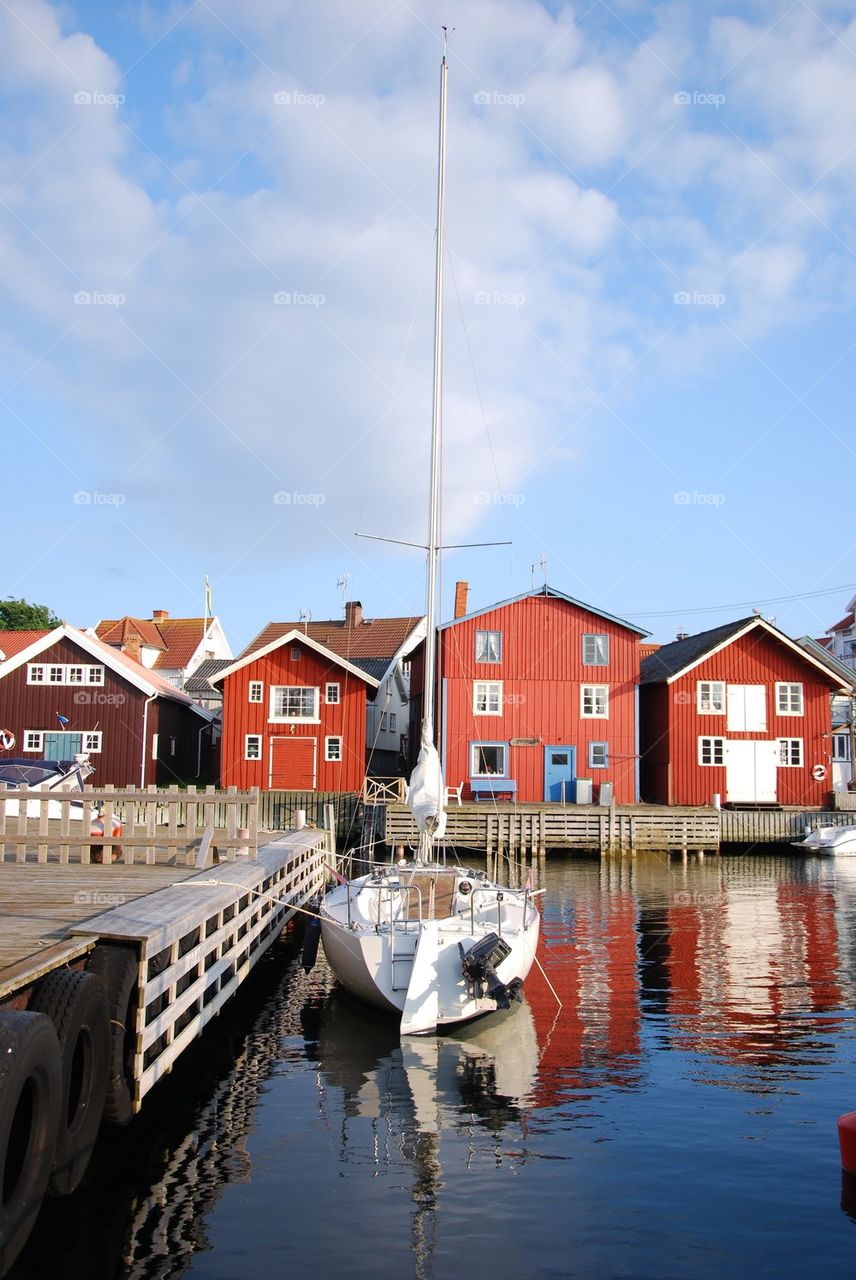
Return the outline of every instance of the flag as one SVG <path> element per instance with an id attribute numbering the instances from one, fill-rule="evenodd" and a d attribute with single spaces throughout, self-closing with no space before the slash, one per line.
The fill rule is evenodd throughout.
<path id="1" fill-rule="evenodd" d="M 212 594 L 207 574 L 205 577 L 205 616 L 213 616 Z"/>
<path id="2" fill-rule="evenodd" d="M 56 713 L 57 719 L 61 727 L 64 728 L 69 724 L 69 719 L 59 713 Z"/>

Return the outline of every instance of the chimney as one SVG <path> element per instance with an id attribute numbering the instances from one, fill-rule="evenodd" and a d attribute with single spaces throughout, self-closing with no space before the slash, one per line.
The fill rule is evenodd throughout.
<path id="1" fill-rule="evenodd" d="M 141 662 L 141 641 L 139 636 L 129 636 L 124 641 L 121 647 L 121 651 L 127 656 L 137 662 Z"/>
<path id="2" fill-rule="evenodd" d="M 360 601 L 349 601 L 345 603 L 345 627 L 352 628 L 359 626 L 362 622 L 362 606 Z"/>
<path id="3" fill-rule="evenodd" d="M 152 622 L 158 623 L 169 619 L 169 615 L 168 611 L 162 610 L 152 610 Z"/>
<path id="4" fill-rule="evenodd" d="M 467 581 L 457 581 L 455 587 L 454 618 L 459 618 L 465 616 L 467 612 L 468 590 L 469 585 Z"/>

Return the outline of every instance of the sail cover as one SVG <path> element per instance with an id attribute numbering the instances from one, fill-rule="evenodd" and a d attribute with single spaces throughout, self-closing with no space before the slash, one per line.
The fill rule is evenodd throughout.
<path id="1" fill-rule="evenodd" d="M 407 803 L 420 833 L 439 839 L 443 836 L 446 824 L 445 799 L 445 789 L 441 763 L 436 747 L 423 729 L 419 756 L 408 786 Z"/>

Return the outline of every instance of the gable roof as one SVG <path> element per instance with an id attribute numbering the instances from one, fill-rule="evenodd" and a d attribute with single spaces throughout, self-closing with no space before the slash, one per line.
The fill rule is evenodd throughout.
<path id="1" fill-rule="evenodd" d="M 461 623 L 530 598 L 542 597 L 558 599 L 585 611 L 629 630 L 642 637 L 650 635 L 649 631 L 594 606 L 578 600 L 545 584 L 544 586 L 471 612 L 442 624 L 439 629 L 443 630 Z"/>
<path id="2" fill-rule="evenodd" d="M 62 639 L 67 639 L 150 697 L 155 696 L 164 697 L 184 705 L 207 720 L 213 719 L 212 714 L 155 672 L 149 670 L 117 649 L 104 643 L 97 638 L 66 623 L 62 623 L 53 630 L 39 633 L 33 642 L 0 664 L 0 680 L 35 658 Z"/>
<path id="3" fill-rule="evenodd" d="M 378 688 L 380 680 L 300 630 L 292 629 L 252 652 L 243 654 L 220 671 L 210 677 L 211 684 L 218 684 L 226 678 L 255 661 L 280 648 L 292 643 L 299 642 L 367 684 L 374 689 Z"/>
<path id="4" fill-rule="evenodd" d="M 96 635 L 103 642 L 115 646 L 126 643 L 131 639 L 138 638 L 143 646 L 163 650 L 167 647 L 156 622 L 126 616 L 117 621 L 101 621 L 96 628 Z"/>
<path id="5" fill-rule="evenodd" d="M 640 684 L 671 683 L 730 643 L 754 630 L 760 630 L 792 651 L 797 658 L 814 666 L 831 685 L 841 688 L 841 680 L 830 664 L 828 654 L 810 652 L 760 616 L 753 615 L 665 645 L 642 660 L 640 668 Z"/>
<path id="6" fill-rule="evenodd" d="M 38 630 L 0 630 L 0 661 L 10 658 L 29 646 L 41 637 L 50 633 L 48 629 Z"/>
<path id="7" fill-rule="evenodd" d="M 823 642 L 804 635 L 797 640 L 797 644 L 826 664 L 842 679 L 842 683 L 846 683 L 851 687 L 851 691 L 856 691 L 856 670 L 850 668 L 825 647 Z"/>
<path id="8" fill-rule="evenodd" d="M 95 634 L 101 641 L 113 645 L 125 644 L 129 638 L 138 637 L 143 646 L 160 650 L 151 670 L 184 670 L 193 657 L 204 637 L 206 621 L 204 617 L 185 618 L 141 619 L 127 615 L 119 620 L 102 620 L 96 625 Z M 207 619 L 209 627 L 215 620 L 212 616 Z"/>
<path id="9" fill-rule="evenodd" d="M 385 659 L 387 664 L 401 651 L 423 620 L 422 616 L 363 619 L 355 625 L 349 627 L 344 620 L 273 622 L 267 624 L 251 643 L 241 652 L 241 658 L 260 650 L 286 635 L 296 633 L 310 638 L 327 650 L 355 663 L 363 659 Z"/>
<path id="10" fill-rule="evenodd" d="M 186 693 L 210 695 L 213 688 L 209 681 L 210 678 L 234 663 L 234 658 L 213 658 L 204 660 L 186 680 L 184 686 Z"/>
<path id="11" fill-rule="evenodd" d="M 854 610 L 852 607 L 849 612 L 840 620 L 828 629 L 830 633 L 835 633 L 848 630 L 852 628 L 856 625 L 854 621 Z"/>

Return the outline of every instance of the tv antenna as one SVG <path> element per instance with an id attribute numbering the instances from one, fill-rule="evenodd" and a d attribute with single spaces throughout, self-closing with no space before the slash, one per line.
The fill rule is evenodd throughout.
<path id="1" fill-rule="evenodd" d="M 344 616 L 347 591 L 349 583 L 349 576 L 347 573 L 343 573 L 338 579 L 336 585 L 342 596 L 342 611 Z"/>
<path id="2" fill-rule="evenodd" d="M 303 625 L 305 634 L 308 633 L 308 625 L 311 620 L 311 610 L 302 609 L 299 613 L 299 623 Z"/>

